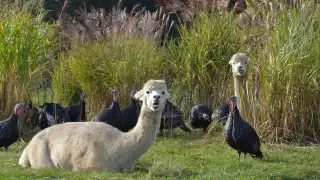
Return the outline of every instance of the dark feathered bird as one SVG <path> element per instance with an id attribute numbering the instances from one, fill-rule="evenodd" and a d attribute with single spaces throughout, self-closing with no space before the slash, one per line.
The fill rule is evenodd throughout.
<path id="1" fill-rule="evenodd" d="M 215 110 L 212 115 L 212 121 L 218 121 L 216 122 L 223 124 L 224 126 L 228 118 L 230 110 L 230 105 L 228 104 L 222 104 L 218 106 Z"/>
<path id="2" fill-rule="evenodd" d="M 15 142 L 19 137 L 18 121 L 18 117 L 21 120 L 25 120 L 26 118 L 26 109 L 24 104 L 17 104 L 14 108 L 14 110 L 10 117 L 6 120 L 0 121 L 0 147 L 4 147 L 5 149 L 5 151 L 7 151 L 9 146 Z"/>
<path id="3" fill-rule="evenodd" d="M 100 122 L 104 122 L 116 128 L 121 127 L 122 123 L 121 115 L 121 111 L 120 106 L 118 102 L 117 95 L 117 91 L 115 90 L 112 91 L 113 97 L 113 101 L 111 105 L 102 112 L 97 115 L 94 117 L 93 117 L 92 121 Z"/>
<path id="4" fill-rule="evenodd" d="M 81 93 L 80 96 L 80 102 L 75 104 L 73 104 L 65 108 L 66 115 L 65 120 L 65 122 L 77 122 L 86 121 L 86 115 L 85 111 L 86 101 L 87 95 L 85 93 Z"/>
<path id="5" fill-rule="evenodd" d="M 256 132 L 252 126 L 250 124 L 243 120 L 241 116 L 237 107 L 237 99 L 234 95 L 230 97 L 231 110 L 227 121 L 225 125 L 224 131 L 224 135 L 227 143 L 231 147 L 237 151 L 239 155 L 239 160 L 242 152 L 244 155 L 244 160 L 245 158 L 247 153 L 251 154 L 252 157 L 256 157 L 260 158 L 264 157 L 260 149 L 260 141 L 258 136 Z"/>
<path id="6" fill-rule="evenodd" d="M 44 117 L 46 116 L 41 116 L 41 113 L 40 113 L 38 108 L 36 107 L 31 107 L 31 116 L 29 122 L 28 120 L 29 127 L 33 129 L 34 128 L 38 126 L 41 130 L 46 128 L 47 126 L 48 128 L 48 120 Z"/>
<path id="7" fill-rule="evenodd" d="M 184 121 L 183 122 L 182 114 L 177 107 L 173 105 L 170 101 L 167 101 L 165 107 L 165 108 L 162 113 L 161 119 L 160 130 L 161 134 L 163 131 L 163 129 L 174 129 L 178 127 L 184 131 L 187 132 L 191 132 L 191 131 L 186 125 Z"/>
<path id="8" fill-rule="evenodd" d="M 191 110 L 190 118 L 189 122 L 192 127 L 196 129 L 198 128 L 202 128 L 205 133 L 207 128 L 211 123 L 212 121 L 211 117 L 212 115 L 212 110 L 207 106 L 209 105 L 201 104 L 199 105 L 193 106 Z"/>
<path id="9" fill-rule="evenodd" d="M 117 127 L 120 130 L 124 132 L 127 132 L 134 127 L 135 127 L 136 124 L 138 119 L 140 109 L 138 101 L 136 100 L 134 96 L 136 92 L 135 90 L 132 90 L 130 94 L 131 99 L 131 103 L 128 107 L 124 108 L 121 109 L 121 122 L 122 124 Z"/>
<path id="10" fill-rule="evenodd" d="M 50 126 L 57 124 L 64 123 L 66 114 L 65 108 L 63 108 L 60 104 L 54 103 L 44 103 L 43 105 L 39 107 L 38 111 L 39 115 L 38 117 L 39 117 L 40 128 L 43 129 Z"/>

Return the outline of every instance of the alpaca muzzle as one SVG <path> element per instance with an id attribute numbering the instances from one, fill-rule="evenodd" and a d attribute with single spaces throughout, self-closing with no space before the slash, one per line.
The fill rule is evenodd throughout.
<path id="1" fill-rule="evenodd" d="M 156 102 L 152 102 L 154 103 L 152 104 L 154 109 L 160 108 L 159 107 L 160 104 L 158 100 L 154 101 Z"/>

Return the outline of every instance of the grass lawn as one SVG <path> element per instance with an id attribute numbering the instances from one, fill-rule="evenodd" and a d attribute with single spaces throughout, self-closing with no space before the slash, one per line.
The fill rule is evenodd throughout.
<path id="1" fill-rule="evenodd" d="M 152 147 L 137 163 L 137 169 L 135 173 L 117 173 L 95 172 L 74 172 L 66 170 L 50 169 L 42 169 L 36 170 L 28 168 L 24 169 L 17 164 L 18 160 L 25 145 L 20 141 L 14 144 L 10 147 L 8 152 L 0 151 L 0 179 L 83 179 L 246 179 L 320 179 L 320 147 L 300 147 L 292 145 L 274 145 L 263 143 L 262 150 L 265 156 L 262 160 L 258 159 L 254 159 L 248 156 L 245 162 L 242 157 L 239 163 L 236 151 L 228 147 L 223 138 L 222 133 L 213 133 L 213 137 L 205 138 L 201 131 L 186 134 L 177 130 L 173 137 L 167 136 L 157 138 L 156 142 Z"/>

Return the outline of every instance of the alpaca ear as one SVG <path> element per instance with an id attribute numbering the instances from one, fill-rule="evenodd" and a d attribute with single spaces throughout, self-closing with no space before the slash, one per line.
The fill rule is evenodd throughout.
<path id="1" fill-rule="evenodd" d="M 139 91 L 134 94 L 134 98 L 137 99 L 142 100 L 142 96 L 143 97 L 145 91 L 143 90 L 141 90 Z"/>
<path id="2" fill-rule="evenodd" d="M 228 63 L 230 64 L 228 65 L 232 65 L 233 60 L 233 56 L 229 61 Z"/>
<path id="3" fill-rule="evenodd" d="M 170 95 L 168 91 L 167 92 L 167 97 L 169 100 L 170 96 Z"/>

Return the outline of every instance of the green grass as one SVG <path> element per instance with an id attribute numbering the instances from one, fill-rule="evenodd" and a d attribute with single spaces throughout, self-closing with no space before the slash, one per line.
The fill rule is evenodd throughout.
<path id="1" fill-rule="evenodd" d="M 213 137 L 204 138 L 202 132 L 194 132 L 191 134 L 185 134 L 177 130 L 173 137 L 158 137 L 155 143 L 149 151 L 138 161 L 136 172 L 132 173 L 83 172 L 73 172 L 68 170 L 46 169 L 35 170 L 30 168 L 26 169 L 20 167 L 17 163 L 25 144 L 19 141 L 10 147 L 8 152 L 0 151 L 0 179 L 107 179 L 198 179 L 296 179 L 316 179 L 320 177 L 320 147 L 300 147 L 293 145 L 280 145 L 262 144 L 262 150 L 265 156 L 262 160 L 254 159 L 248 156 L 245 162 L 242 158 L 238 162 L 237 153 L 226 144 L 221 133 L 214 133 Z"/>

